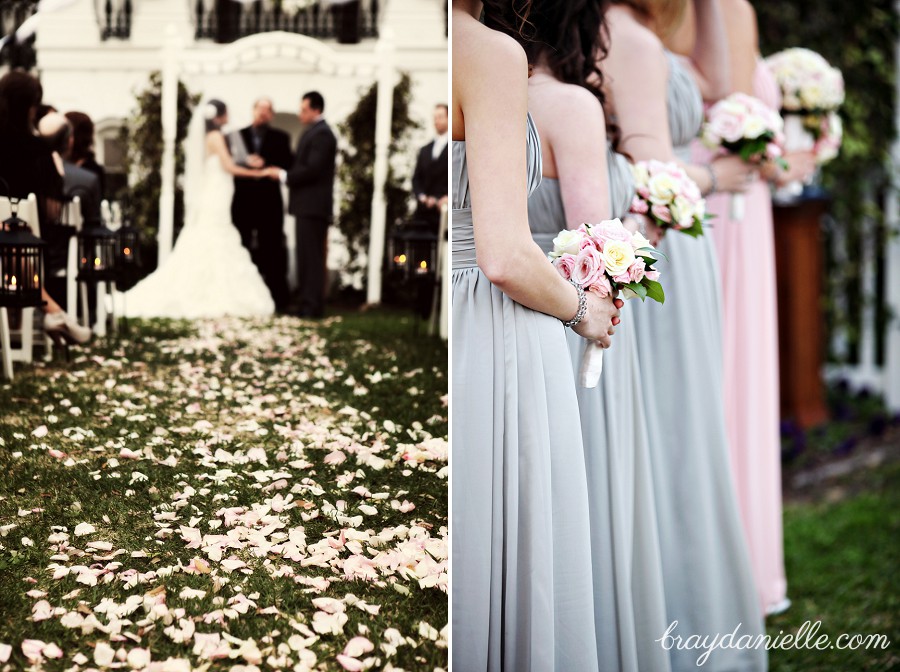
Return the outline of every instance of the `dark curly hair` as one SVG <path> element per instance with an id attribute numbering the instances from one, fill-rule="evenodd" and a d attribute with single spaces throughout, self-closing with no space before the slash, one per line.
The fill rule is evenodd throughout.
<path id="1" fill-rule="evenodd" d="M 488 27 L 511 36 L 524 46 L 533 40 L 538 29 L 530 19 L 534 8 L 534 0 L 483 0 L 483 23 Z"/>
<path id="2" fill-rule="evenodd" d="M 545 62 L 555 78 L 564 83 L 579 85 L 589 90 L 603 103 L 603 76 L 597 64 L 608 54 L 608 34 L 605 18 L 608 0 L 545 0 L 534 5 L 529 18 L 535 29 L 533 40 L 524 45 L 530 64 Z"/>

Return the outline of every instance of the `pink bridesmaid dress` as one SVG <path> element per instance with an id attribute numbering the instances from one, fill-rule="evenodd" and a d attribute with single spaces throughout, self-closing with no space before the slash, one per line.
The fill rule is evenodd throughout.
<path id="1" fill-rule="evenodd" d="M 765 613 L 777 613 L 788 607 L 783 551 L 781 476 L 780 461 L 779 366 L 774 240 L 772 202 L 768 183 L 758 179 L 745 193 L 745 213 L 742 222 L 729 219 L 730 199 L 729 194 L 715 194 L 707 200 L 708 211 L 714 215 L 711 231 L 718 255 L 722 289 L 724 356 L 724 396 L 732 472 L 761 606 Z M 780 109 L 780 91 L 768 68 L 759 60 L 754 75 L 754 95 L 775 109 Z M 709 152 L 694 142 L 695 161 L 709 161 Z"/>

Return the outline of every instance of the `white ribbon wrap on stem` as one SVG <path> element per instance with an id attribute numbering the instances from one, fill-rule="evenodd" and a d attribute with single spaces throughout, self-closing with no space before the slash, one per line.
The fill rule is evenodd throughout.
<path id="1" fill-rule="evenodd" d="M 595 388 L 598 384 L 602 371 L 604 349 L 595 342 L 590 341 L 587 345 L 583 354 L 579 376 L 579 385 L 586 388 Z"/>
<path id="2" fill-rule="evenodd" d="M 730 206 L 730 219 L 734 221 L 742 221 L 745 213 L 745 208 L 744 195 L 740 193 L 736 193 L 731 195 Z"/>

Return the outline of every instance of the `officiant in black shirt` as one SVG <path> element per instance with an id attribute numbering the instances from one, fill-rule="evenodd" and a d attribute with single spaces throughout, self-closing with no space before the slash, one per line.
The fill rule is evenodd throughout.
<path id="1" fill-rule="evenodd" d="M 284 311 L 289 299 L 287 280 L 287 246 L 283 228 L 284 210 L 280 184 L 276 181 L 236 177 L 232 209 L 232 218 L 241 235 L 242 240 L 270 291 L 278 311 Z M 272 102 L 266 98 L 261 98 L 254 103 L 252 125 L 240 130 L 238 142 L 242 142 L 243 148 L 232 147 L 231 151 L 236 161 L 246 163 L 249 167 L 277 166 L 284 169 L 291 165 L 292 158 L 288 134 L 270 126 L 274 113 Z M 249 156 L 243 157 L 244 152 Z"/>

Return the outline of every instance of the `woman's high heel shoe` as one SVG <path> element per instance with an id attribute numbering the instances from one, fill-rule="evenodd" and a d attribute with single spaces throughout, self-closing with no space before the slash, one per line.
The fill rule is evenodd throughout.
<path id="1" fill-rule="evenodd" d="M 90 328 L 81 326 L 71 317 L 63 311 L 45 314 L 44 321 L 44 328 L 46 333 L 56 342 L 61 345 L 66 344 L 85 344 L 90 340 L 92 333 Z"/>

